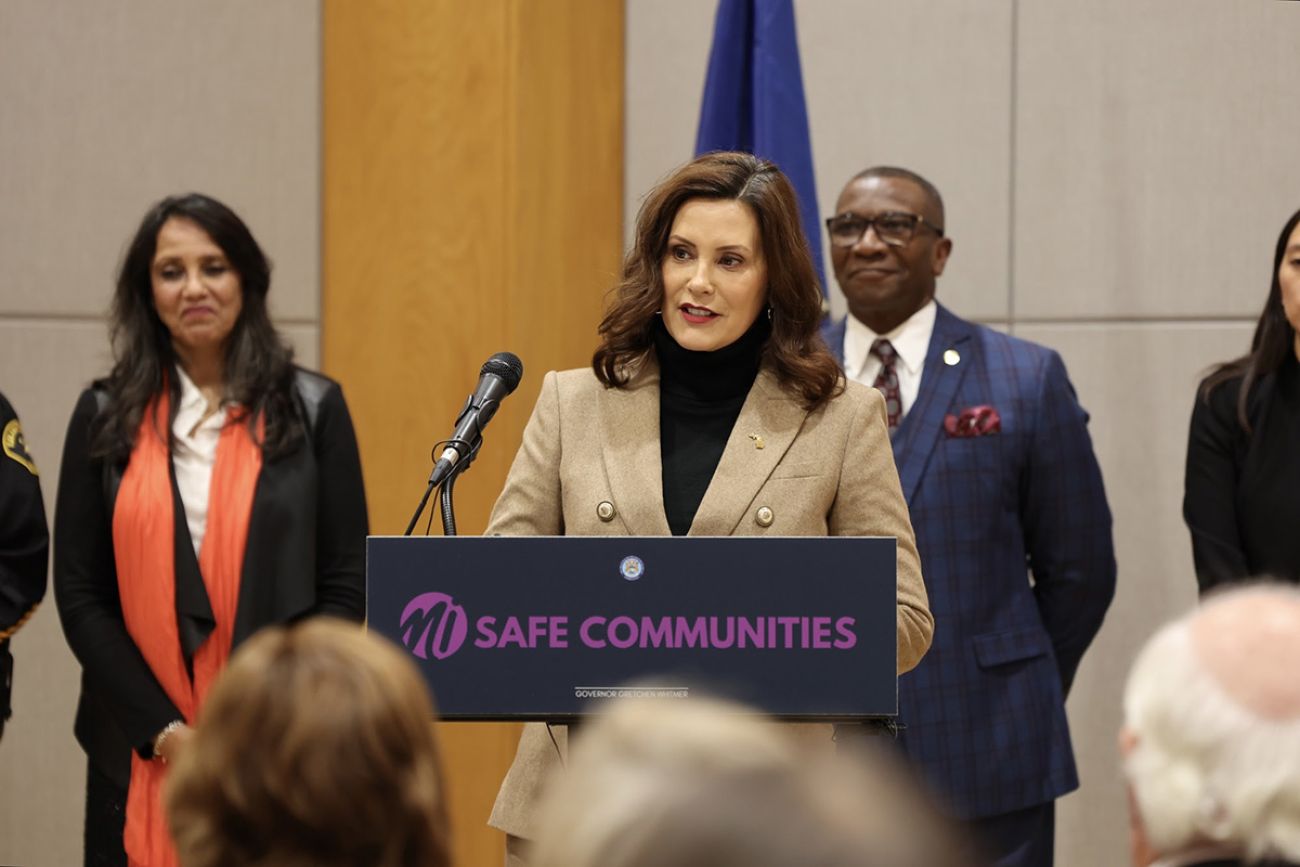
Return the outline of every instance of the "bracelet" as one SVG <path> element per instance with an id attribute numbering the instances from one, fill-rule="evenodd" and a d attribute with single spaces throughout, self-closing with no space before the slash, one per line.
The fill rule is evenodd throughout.
<path id="1" fill-rule="evenodd" d="M 165 740 L 173 733 L 187 724 L 183 720 L 178 719 L 170 722 L 156 735 L 152 743 L 152 749 L 155 757 L 162 758 L 160 749 Z"/>

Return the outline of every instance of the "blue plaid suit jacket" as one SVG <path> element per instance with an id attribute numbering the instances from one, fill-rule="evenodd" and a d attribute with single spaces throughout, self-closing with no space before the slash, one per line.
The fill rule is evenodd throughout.
<path id="1" fill-rule="evenodd" d="M 893 448 L 918 545 L 935 625 L 934 643 L 918 667 L 899 680 L 900 745 L 956 816 L 967 818 L 998 815 L 1047 802 L 1079 786 L 1063 702 L 1083 653 L 1099 629 L 1114 592 L 1116 574 L 1108 504 L 1082 410 L 1057 352 L 965 321 L 939 306 L 917 399 L 894 434 Z M 950 438 L 944 431 L 944 415 L 987 404 L 1000 413 L 1001 433 L 971 438 Z M 842 356 L 845 324 L 828 324 L 822 332 L 834 355 Z M 954 365 L 944 362 L 949 349 L 960 358 Z"/>

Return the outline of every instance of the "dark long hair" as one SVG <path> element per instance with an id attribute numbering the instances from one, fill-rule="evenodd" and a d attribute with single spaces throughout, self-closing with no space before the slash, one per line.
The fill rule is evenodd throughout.
<path id="1" fill-rule="evenodd" d="M 1224 383 L 1238 378 L 1242 380 L 1237 402 L 1237 416 L 1239 424 L 1248 433 L 1253 432 L 1248 417 L 1248 401 L 1253 388 L 1266 376 L 1277 371 L 1290 353 L 1294 353 L 1295 332 L 1287 318 L 1282 303 L 1279 273 L 1289 240 L 1300 220 L 1300 210 L 1296 210 L 1286 222 L 1276 242 L 1270 291 L 1253 336 L 1250 352 L 1242 357 L 1218 365 L 1204 381 L 1201 391 L 1201 399 L 1207 400 L 1212 392 Z"/>
<path id="2" fill-rule="evenodd" d="M 206 195 L 192 193 L 163 199 L 146 213 L 127 251 L 120 270 L 110 313 L 110 330 L 114 359 L 112 371 L 103 384 L 111 398 L 95 430 L 95 455 L 123 461 L 130 455 L 147 404 L 168 384 L 173 415 L 178 405 L 179 382 L 170 372 L 177 362 L 170 333 L 154 306 L 151 272 L 160 229 L 171 218 L 187 219 L 204 230 L 225 255 L 240 278 L 243 306 L 227 342 L 224 370 L 226 397 L 265 418 L 264 454 L 271 458 L 290 450 L 302 435 L 292 396 L 293 374 L 292 351 L 270 322 L 266 304 L 272 266 L 243 221 L 229 207 Z"/>
<path id="3" fill-rule="evenodd" d="M 621 282 L 613 291 L 614 298 L 598 329 L 602 342 L 593 357 L 593 370 L 607 386 L 620 387 L 628 382 L 628 364 L 641 358 L 651 348 L 653 319 L 663 304 L 662 264 L 674 218 L 682 205 L 694 198 L 735 200 L 746 204 L 758 224 L 768 276 L 768 303 L 772 311 L 772 332 L 762 352 L 782 383 L 799 394 L 808 410 L 820 406 L 844 389 L 837 364 L 819 337 L 823 298 L 800 222 L 797 198 L 789 181 L 773 163 L 737 151 L 705 154 L 678 169 L 649 193 L 639 212 L 633 246 L 624 261 Z"/>

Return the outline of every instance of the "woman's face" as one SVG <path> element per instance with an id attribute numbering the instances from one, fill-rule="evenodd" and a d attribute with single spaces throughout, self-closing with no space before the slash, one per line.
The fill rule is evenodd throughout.
<path id="1" fill-rule="evenodd" d="M 663 294 L 662 317 L 669 333 L 681 347 L 696 351 L 712 351 L 732 344 L 750 328 L 767 302 L 767 273 L 758 226 L 748 206 L 734 200 L 694 198 L 683 203 L 674 218 L 662 267 Z"/>
<path id="2" fill-rule="evenodd" d="M 172 336 L 173 344 L 182 352 L 222 351 L 242 309 L 242 288 L 240 278 L 223 251 L 202 228 L 192 221 L 181 217 L 172 217 L 165 222 L 158 233 L 156 249 L 150 271 L 155 309 Z"/>
<path id="3" fill-rule="evenodd" d="M 1281 300 L 1287 320 L 1297 334 L 1297 344 L 1300 345 L 1300 224 L 1290 234 L 1279 268 L 1278 276 L 1281 292 Z"/>

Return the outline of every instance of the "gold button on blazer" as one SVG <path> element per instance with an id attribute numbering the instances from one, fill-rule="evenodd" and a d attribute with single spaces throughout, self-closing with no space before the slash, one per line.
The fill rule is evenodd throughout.
<path id="1" fill-rule="evenodd" d="M 883 400 L 878 391 L 848 381 L 845 392 L 811 413 L 765 366 L 752 386 L 687 535 L 697 536 L 897 536 L 897 655 L 899 673 L 913 669 L 930 645 L 934 624 L 929 610 L 914 536 L 892 453 Z M 652 353 L 643 361 L 624 388 L 607 388 L 589 368 L 547 373 L 516 458 L 489 521 L 488 534 L 514 535 L 647 536 L 670 534 L 663 503 L 659 427 L 659 373 Z M 542 724 L 528 724 L 494 807 L 489 824 L 517 837 L 532 838 L 535 807 L 545 778 L 558 764 L 555 747 Z M 598 514 L 597 503 L 616 506 L 610 520 Z M 774 503 L 781 506 L 763 513 L 768 522 L 755 520 L 756 509 Z"/>

